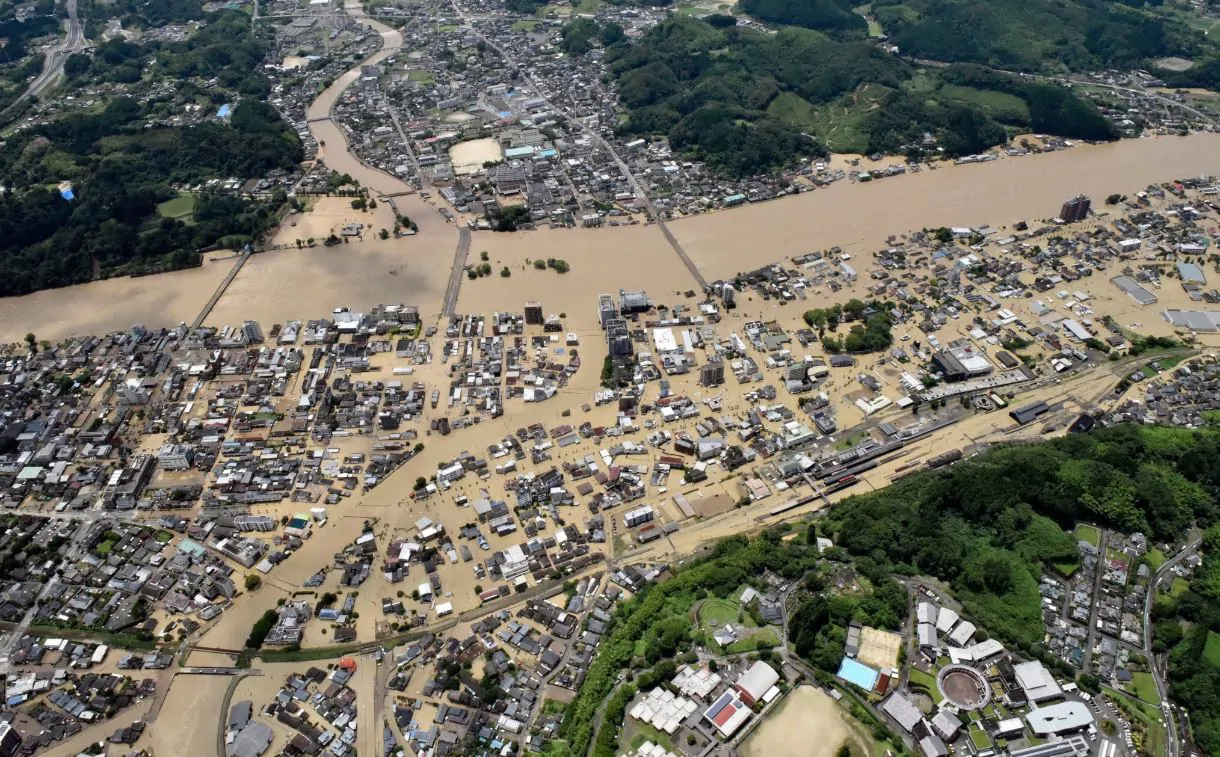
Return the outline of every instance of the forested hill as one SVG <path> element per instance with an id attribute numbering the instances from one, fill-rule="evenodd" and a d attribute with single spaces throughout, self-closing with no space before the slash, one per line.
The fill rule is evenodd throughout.
<path id="1" fill-rule="evenodd" d="M 940 61 L 978 63 L 1005 69 L 1048 72 L 1079 71 L 1142 67 L 1155 58 L 1174 55 L 1191 58 L 1214 46 L 1201 33 L 1137 0 L 1129 4 L 1107 0 L 989 0 L 985 4 L 976 0 L 878 0 L 870 5 L 873 15 L 904 54 Z"/>
<path id="2" fill-rule="evenodd" d="M 176 197 L 173 184 L 191 184 L 214 178 L 255 178 L 272 169 L 291 169 L 303 158 L 299 138 L 272 107 L 251 96 L 237 101 L 228 120 L 212 117 L 188 126 L 159 126 L 165 114 L 182 111 L 183 102 L 153 99 L 145 103 L 121 95 L 97 113 L 76 112 L 15 133 L 0 149 L 0 182 L 6 189 L 0 196 L 0 297 L 89 281 L 97 268 L 105 275 L 179 268 L 199 264 L 198 250 L 224 240 L 240 244 L 268 228 L 274 205 L 207 193 L 199 194 L 189 219 L 159 217 L 158 204 Z M 100 46 L 92 58 L 82 62 L 77 56 L 69 76 L 107 78 L 115 71 L 140 70 L 144 60 L 158 59 L 154 69 L 183 79 L 183 89 L 188 89 L 187 77 L 216 77 L 222 84 L 257 96 L 267 82 L 256 69 L 266 51 L 250 35 L 247 15 L 228 10 L 213 16 L 193 40 L 168 50 L 145 50 L 119 41 Z M 72 182 L 75 199 L 66 201 L 55 187 L 62 181 Z M 234 96 L 216 88 L 217 97 Z"/>
<path id="3" fill-rule="evenodd" d="M 1080 520 L 1098 523 L 1127 533 L 1141 532 L 1158 542 L 1182 540 L 1191 526 L 1215 524 L 1220 518 L 1220 431 L 1122 425 L 1083 435 L 1071 435 L 1046 443 L 1000 448 L 937 473 L 910 477 L 880 491 L 847 499 L 830 513 L 828 526 L 838 544 L 854 555 L 866 556 L 900 573 L 933 575 L 951 584 L 969 611 L 996 635 L 1029 648 L 1038 645 L 1043 635 L 1037 578 L 1042 567 L 1076 561 L 1076 541 L 1065 532 Z"/>
<path id="4" fill-rule="evenodd" d="M 787 25 L 774 34 L 737 26 L 673 15 L 634 43 L 623 40 L 608 45 L 605 56 L 629 116 L 619 130 L 624 135 L 665 134 L 676 151 L 707 162 L 715 170 L 737 176 L 768 172 L 803 158 L 824 155 L 826 150 L 920 154 L 925 151 L 951 156 L 975 153 L 1004 142 L 1010 133 L 1032 129 L 1071 138 L 1104 140 L 1117 138 L 1116 129 L 1092 106 L 1068 90 L 968 68 L 924 72 L 864 39 L 836 38 L 808 29 Z"/>

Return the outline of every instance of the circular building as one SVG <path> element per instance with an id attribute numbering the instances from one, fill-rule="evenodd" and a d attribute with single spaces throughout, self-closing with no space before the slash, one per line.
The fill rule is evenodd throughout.
<path id="1" fill-rule="evenodd" d="M 984 675 L 979 671 L 966 665 L 954 664 L 941 669 L 937 677 L 937 685 L 942 695 L 950 702 L 961 709 L 970 711 L 980 709 L 987 705 L 991 696 L 990 687 Z"/>

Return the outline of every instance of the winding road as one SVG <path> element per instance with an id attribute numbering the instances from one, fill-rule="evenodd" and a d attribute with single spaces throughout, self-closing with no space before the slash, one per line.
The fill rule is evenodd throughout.
<path id="1" fill-rule="evenodd" d="M 77 0 L 67 0 L 66 9 L 68 16 L 68 29 L 66 37 L 61 43 L 46 52 L 43 69 L 34 79 L 24 93 L 0 113 L 0 118 L 8 115 L 26 101 L 37 96 L 60 79 L 67 59 L 74 53 L 88 47 L 77 11 Z"/>
<path id="2" fill-rule="evenodd" d="M 1172 569 L 1183 560 L 1196 552 L 1201 544 L 1201 538 L 1195 538 L 1159 568 L 1150 582 L 1145 601 L 1144 614 L 1144 653 L 1161 702 L 1167 734 L 1168 757 L 1178 757 L 1182 752 L 1182 740 L 1179 736 L 1179 727 L 1177 716 L 1170 701 L 1168 688 L 1165 681 L 1166 665 L 1164 659 L 1159 659 L 1152 650 L 1151 615 L 1157 592 L 1157 588 L 1165 578 L 1172 578 Z M 1182 733 L 1186 732 L 1183 726 Z"/>

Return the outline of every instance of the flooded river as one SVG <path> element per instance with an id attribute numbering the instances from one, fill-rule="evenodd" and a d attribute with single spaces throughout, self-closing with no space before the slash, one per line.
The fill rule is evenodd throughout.
<path id="1" fill-rule="evenodd" d="M 668 225 L 709 282 L 788 256 L 837 245 L 855 252 L 871 251 L 885 243 L 886 237 L 927 227 L 1001 225 L 1056 217 L 1064 200 L 1081 193 L 1093 197 L 1095 211 L 1104 211 L 1104 197 L 1114 193 L 1134 194 L 1149 184 L 1204 174 L 1220 175 L 1220 134 L 1198 134 L 1189 136 L 1134 139 L 1099 145 L 1083 145 L 1069 150 L 975 164 L 945 166 L 940 169 L 865 183 L 840 182 L 807 194 L 674 222 Z"/>
<path id="2" fill-rule="evenodd" d="M 721 278 L 796 254 L 837 245 L 858 254 L 883 246 L 887 236 L 936 226 L 1003 226 L 1055 216 L 1064 200 L 1080 192 L 1092 196 L 1099 211 L 1104 197 L 1112 193 L 1132 194 L 1153 183 L 1202 174 L 1220 174 L 1220 134 L 1140 139 L 980 164 L 952 166 L 866 183 L 843 182 L 802 195 L 672 222 L 669 226 L 708 281 Z M 255 256 L 221 299 L 208 324 L 237 323 L 248 317 L 268 324 L 325 313 L 339 305 L 362 309 L 382 301 L 418 304 L 424 314 L 438 314 L 458 233 L 402 179 L 363 163 L 349 151 L 344 133 L 329 115 L 359 75 L 359 65 L 324 90 L 308 109 L 309 127 L 320 146 L 320 157 L 330 169 L 349 174 L 380 195 L 392 196 L 397 208 L 419 225 L 419 235 L 382 241 L 375 234 L 394 220 L 382 212 L 359 218 L 372 230 L 361 243 L 302 251 L 290 250 Z M 691 288 L 693 283 L 655 226 L 588 230 L 549 230 L 518 234 L 475 233 L 470 259 L 487 250 L 496 266 L 509 266 L 513 278 L 463 283 L 459 311 L 474 312 L 496 307 L 517 309 L 530 297 L 549 297 L 556 312 L 592 306 L 596 293 L 640 286 L 661 295 Z M 45 339 L 124 328 L 138 321 L 154 328 L 191 320 L 228 270 L 228 263 L 210 263 L 199 269 L 143 278 L 104 281 L 0 300 L 0 341 L 19 341 L 28 330 Z M 384 47 L 361 63 L 373 65 L 401 51 L 403 40 L 400 32 L 370 19 L 361 19 L 383 38 Z M 552 257 L 566 259 L 574 270 L 560 282 L 551 272 L 533 272 L 526 260 Z M 280 233 L 300 236 L 313 220 L 326 226 L 331 220 L 306 218 L 301 227 Z M 360 6 L 349 2 L 347 12 L 362 17 Z"/>

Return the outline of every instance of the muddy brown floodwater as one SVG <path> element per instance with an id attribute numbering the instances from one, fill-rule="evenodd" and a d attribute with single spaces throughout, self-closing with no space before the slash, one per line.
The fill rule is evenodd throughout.
<path id="1" fill-rule="evenodd" d="M 800 196 L 673 221 L 668 225 L 708 281 L 723 278 L 800 253 L 837 246 L 856 254 L 884 246 L 886 238 L 926 227 L 990 225 L 1001 228 L 1019 221 L 1053 217 L 1066 198 L 1082 192 L 1098 200 L 1112 193 L 1135 193 L 1150 184 L 1190 176 L 1220 173 L 1220 134 L 1198 134 L 1185 137 L 1144 138 L 980 164 L 952 166 L 866 183 L 841 182 Z M 321 145 L 320 157 L 330 169 L 350 174 L 419 224 L 418 235 L 381 241 L 377 232 L 394 224 L 383 198 L 376 212 L 359 214 L 338 199 L 321 199 L 308 214 L 289 220 L 274 241 L 292 245 L 296 238 L 323 238 L 347 221 L 363 222 L 369 230 L 362 239 L 334 247 L 292 248 L 253 256 L 219 301 L 207 323 L 228 325 L 250 318 L 267 323 L 325 315 L 338 305 L 359 309 L 383 302 L 415 303 L 427 315 L 439 314 L 458 239 L 457 228 L 400 178 L 362 162 L 349 151 L 344 131 L 329 115 L 358 75 L 359 66 L 335 80 L 308 108 L 309 128 Z M 512 277 L 494 282 L 463 280 L 459 312 L 519 309 L 527 299 L 543 299 L 548 312 L 593 311 L 596 293 L 643 287 L 659 301 L 668 301 L 695 284 L 654 225 L 587 230 L 547 230 L 517 234 L 475 233 L 468 262 L 476 262 L 486 250 L 496 270 L 508 265 Z M 138 322 L 154 328 L 192 320 L 231 267 L 227 262 L 214 262 L 197 269 L 138 279 L 116 279 L 0 300 L 0 341 L 18 341 L 30 330 L 43 339 L 124 328 Z M 384 47 L 363 63 L 378 63 L 402 49 L 402 33 L 369 19 L 361 19 L 384 38 Z M 573 272 L 565 277 L 523 268 L 529 259 L 567 259 Z M 347 11 L 361 17 L 360 7 L 349 2 Z"/>

